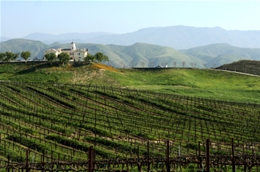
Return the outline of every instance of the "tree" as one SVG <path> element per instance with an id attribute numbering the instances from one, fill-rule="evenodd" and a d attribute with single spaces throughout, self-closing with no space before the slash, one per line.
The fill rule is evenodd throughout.
<path id="1" fill-rule="evenodd" d="M 0 61 L 4 61 L 6 55 L 4 55 L 6 54 L 1 52 L 0 55 Z"/>
<path id="2" fill-rule="evenodd" d="M 96 60 L 98 62 L 102 62 L 109 61 L 109 60 L 108 56 L 107 56 L 100 52 L 97 52 L 94 56 L 94 60 Z"/>
<path id="3" fill-rule="evenodd" d="M 56 58 L 56 54 L 52 52 L 50 53 L 48 53 L 43 56 L 47 59 L 46 60 L 50 62 L 51 65 L 52 63 L 52 61 Z"/>
<path id="4" fill-rule="evenodd" d="M 185 65 L 185 61 L 182 62 L 183 67 L 183 69 Z"/>
<path id="5" fill-rule="evenodd" d="M 89 53 L 88 53 L 86 57 L 84 59 L 85 62 L 89 62 L 94 61 L 94 57 L 95 59 L 94 55 L 93 55 Z"/>
<path id="6" fill-rule="evenodd" d="M 5 52 L 4 54 L 6 55 L 2 55 L 3 57 L 3 61 L 8 62 L 12 61 L 10 60 L 15 60 L 19 55 L 19 53 L 13 54 L 15 53 L 9 52 Z"/>
<path id="7" fill-rule="evenodd" d="M 62 65 L 67 64 L 70 58 L 69 54 L 68 54 L 64 52 L 60 53 L 58 56 L 58 60 L 59 58 L 60 62 Z"/>
<path id="8" fill-rule="evenodd" d="M 102 62 L 109 61 L 109 60 L 108 56 L 107 56 L 100 52 L 98 52 L 94 55 L 93 55 L 89 53 L 88 52 L 87 57 L 84 58 L 85 62 L 91 62 L 89 61 L 98 62 Z"/>
<path id="9" fill-rule="evenodd" d="M 32 54 L 28 51 L 24 51 L 21 53 L 21 57 L 27 62 L 28 59 L 31 55 Z"/>

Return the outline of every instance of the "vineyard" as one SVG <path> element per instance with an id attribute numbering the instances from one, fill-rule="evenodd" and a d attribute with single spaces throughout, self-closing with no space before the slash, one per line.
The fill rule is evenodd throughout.
<path id="1" fill-rule="evenodd" d="M 256 104 L 239 103 L 160 93 L 111 87 L 103 87 L 88 85 L 81 85 L 54 83 L 16 82 L 0 82 L 0 168 L 6 168 L 7 164 L 28 162 L 32 163 L 43 162 L 49 163 L 56 162 L 78 162 L 77 166 L 89 159 L 89 148 L 93 146 L 95 153 L 95 160 L 99 162 L 110 159 L 132 159 L 149 156 L 155 158 L 153 162 L 161 162 L 157 158 L 164 158 L 167 151 L 169 157 L 175 157 L 205 155 L 206 149 L 206 140 L 210 139 L 210 155 L 215 156 L 229 156 L 232 152 L 230 140 L 234 139 L 235 156 L 249 155 L 257 157 L 260 152 L 260 106 Z M 108 168 L 107 164 L 103 163 L 96 169 Z M 220 162 L 214 169 L 224 169 L 219 164 L 228 165 Z M 113 169 L 124 169 L 123 165 L 113 166 Z M 183 165 L 173 167 L 179 169 Z"/>

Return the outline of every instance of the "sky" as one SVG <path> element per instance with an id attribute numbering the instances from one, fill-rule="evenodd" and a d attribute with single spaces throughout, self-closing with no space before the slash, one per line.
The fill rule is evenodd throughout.
<path id="1" fill-rule="evenodd" d="M 140 1 L 136 0 L 130 1 L 120 0 L 122 1 L 67 1 L 63 0 L 49 1 L 23 1 L 1 0 L 1 13 L 0 30 L 1 36 L 11 38 L 21 38 L 32 33 L 45 33 L 49 34 L 78 33 L 105 32 L 120 34 L 133 32 L 143 28 L 154 27 L 163 27 L 180 25 L 198 27 L 220 27 L 226 30 L 260 30 L 260 0 L 246 0 L 242 1 L 232 0 L 227 1 L 221 0 L 213 0 L 195 1 L 197 0 L 183 1 L 170 0 L 166 1 L 150 1 L 146 0 Z"/>

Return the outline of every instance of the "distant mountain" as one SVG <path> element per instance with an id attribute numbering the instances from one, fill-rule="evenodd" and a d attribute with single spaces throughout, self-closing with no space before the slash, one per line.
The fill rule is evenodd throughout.
<path id="1" fill-rule="evenodd" d="M 108 44 L 125 45 L 129 45 L 133 44 L 137 42 L 142 42 L 146 43 L 172 47 L 176 49 L 186 49 L 194 47 L 212 44 L 219 43 L 225 43 L 236 46 L 240 47 L 253 48 L 260 48 L 260 31 L 228 31 L 223 29 L 219 27 L 209 28 L 204 28 L 184 26 L 171 26 L 167 27 L 161 27 L 147 28 L 139 30 L 135 32 L 123 34 L 111 35 L 105 35 L 92 38 L 85 40 L 86 42 Z"/>
<path id="2" fill-rule="evenodd" d="M 50 43 L 56 42 L 65 43 L 74 41 L 77 42 L 85 42 L 84 40 L 93 38 L 98 36 L 111 35 L 111 33 L 99 32 L 94 32 L 92 33 L 69 33 L 56 35 L 52 34 L 36 33 L 30 34 L 24 37 L 23 38 L 23 39 L 38 40 L 43 42 L 47 44 L 52 44 Z"/>
<path id="3" fill-rule="evenodd" d="M 249 31 L 229 30 L 225 30 L 219 27 L 201 27 L 179 26 L 171 26 L 167 27 L 155 27 L 145 28 L 138 30 L 134 32 L 122 34 L 115 34 L 99 32 L 89 33 L 69 33 L 57 35 L 52 34 L 34 33 L 26 36 L 22 39 L 38 40 L 48 44 L 55 42 L 65 43 L 69 42 L 74 41 L 78 43 L 89 43 L 104 44 L 127 45 L 132 45 L 138 42 L 171 47 L 179 50 L 182 49 L 187 49 L 199 46 L 203 46 L 211 44 L 222 43 L 226 43 L 234 46 L 248 48 L 260 48 L 260 31 Z"/>
<path id="4" fill-rule="evenodd" d="M 6 37 L 2 37 L 1 35 L 0 40 L 0 42 L 3 42 L 8 40 L 10 39 Z"/>
<path id="5" fill-rule="evenodd" d="M 208 68 L 213 67 L 217 67 L 224 64 L 231 63 L 235 61 L 248 59 L 249 60 L 260 60 L 260 49 L 258 48 L 243 48 L 232 46 L 228 44 L 211 44 L 213 45 L 202 46 L 193 48 L 186 50 L 182 50 L 181 52 L 185 53 L 185 54 L 199 58 L 205 61 L 206 61 L 207 65 Z"/>

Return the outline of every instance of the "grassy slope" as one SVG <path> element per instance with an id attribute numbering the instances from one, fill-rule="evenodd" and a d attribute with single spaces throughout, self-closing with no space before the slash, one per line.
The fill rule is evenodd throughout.
<path id="1" fill-rule="evenodd" d="M 0 64 L 0 80 L 27 81 L 50 82 L 75 83 L 80 84 L 92 84 L 125 87 L 136 89 L 142 89 L 163 92 L 185 95 L 200 97 L 204 97 L 212 99 L 221 99 L 233 101 L 260 103 L 259 97 L 260 95 L 260 78 L 219 71 L 210 70 L 188 69 L 158 69 L 149 71 L 129 69 L 113 70 L 110 68 L 105 68 L 101 66 L 93 67 L 89 67 L 85 66 L 81 67 L 61 67 L 44 65 L 40 66 L 35 64 Z M 98 68 L 103 68 L 106 70 L 95 70 Z"/>
<path id="2" fill-rule="evenodd" d="M 66 82 L 64 83 L 70 82 L 71 74 L 71 69 L 66 67 L 67 68 L 52 66 L 52 67 L 41 65 L 20 63 L 22 64 L 0 64 L 0 80 L 8 80 L 25 82 L 29 81 L 38 82 Z"/>
<path id="3" fill-rule="evenodd" d="M 170 93 L 211 98 L 216 99 L 223 99 L 232 101 L 251 102 L 256 102 L 260 103 L 259 99 L 260 93 L 259 89 L 260 87 L 260 78 L 247 76 L 224 72 L 218 71 L 209 70 L 189 69 L 170 69 L 168 70 L 145 71 L 131 70 L 127 70 L 123 71 L 123 74 L 115 73 L 108 73 L 109 76 L 116 78 L 121 84 L 130 88 L 152 90 Z"/>
<path id="4" fill-rule="evenodd" d="M 257 60 L 259 59 L 260 49 L 258 48 L 243 48 L 237 47 L 227 44 L 219 43 L 221 44 L 214 44 L 203 46 L 193 48 L 186 50 L 180 51 L 182 52 L 189 55 L 199 58 L 206 61 L 207 63 L 207 67 L 213 67 L 218 66 L 236 61 L 244 59 L 248 59 Z"/>

